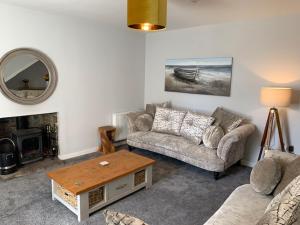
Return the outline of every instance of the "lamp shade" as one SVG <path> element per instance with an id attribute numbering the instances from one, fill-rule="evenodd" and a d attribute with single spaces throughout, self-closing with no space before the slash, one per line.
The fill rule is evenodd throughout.
<path id="1" fill-rule="evenodd" d="M 272 107 L 284 107 L 289 106 L 291 102 L 292 90 L 291 88 L 271 87 L 263 87 L 261 90 L 261 103 L 264 105 Z"/>
<path id="2" fill-rule="evenodd" d="M 127 19 L 128 27 L 135 29 L 137 29 L 147 31 L 151 31 L 163 29 L 166 27 L 167 7 L 167 0 L 128 0 L 127 3 Z"/>

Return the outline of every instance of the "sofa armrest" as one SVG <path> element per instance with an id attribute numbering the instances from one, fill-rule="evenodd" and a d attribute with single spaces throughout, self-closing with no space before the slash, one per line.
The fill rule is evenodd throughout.
<path id="1" fill-rule="evenodd" d="M 138 131 L 138 129 L 136 127 L 134 121 L 135 123 L 136 118 L 140 115 L 145 113 L 145 111 L 140 111 L 136 112 L 131 112 L 127 114 L 126 113 L 127 120 L 128 134 L 130 134 Z"/>
<path id="2" fill-rule="evenodd" d="M 248 137 L 249 136 L 255 131 L 255 126 L 252 124 L 246 124 L 241 126 L 226 134 L 220 141 L 217 150 L 217 156 L 226 162 L 236 161 L 235 157 L 236 158 L 242 159 L 240 158 L 243 157 L 244 151 L 244 144 L 245 144 Z M 236 145 L 239 144 L 241 145 Z"/>

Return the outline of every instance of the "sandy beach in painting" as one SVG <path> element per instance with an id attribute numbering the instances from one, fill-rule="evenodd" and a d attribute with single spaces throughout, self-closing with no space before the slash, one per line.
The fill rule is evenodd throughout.
<path id="1" fill-rule="evenodd" d="M 218 58 L 215 61 L 213 57 L 212 59 L 202 59 L 184 60 L 168 61 L 165 67 L 165 91 L 175 92 L 179 92 L 197 94 L 202 94 L 224 96 L 230 96 L 231 79 L 232 71 L 232 58 Z M 190 63 L 194 63 L 189 65 L 186 65 Z"/>

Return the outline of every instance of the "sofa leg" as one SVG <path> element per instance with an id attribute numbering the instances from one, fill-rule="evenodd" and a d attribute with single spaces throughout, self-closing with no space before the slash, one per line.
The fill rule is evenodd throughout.
<path id="1" fill-rule="evenodd" d="M 214 179 L 217 180 L 218 180 L 220 176 L 220 172 L 214 172 Z"/>

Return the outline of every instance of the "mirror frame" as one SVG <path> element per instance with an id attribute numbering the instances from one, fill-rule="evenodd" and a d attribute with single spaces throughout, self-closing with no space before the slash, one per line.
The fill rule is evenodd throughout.
<path id="1" fill-rule="evenodd" d="M 33 105 L 38 104 L 45 101 L 46 100 L 52 95 L 56 88 L 58 80 L 57 71 L 55 66 L 51 59 L 45 54 L 42 52 L 38 50 L 30 48 L 17 48 L 6 53 L 0 60 L 0 88 L 2 93 L 9 99 L 17 103 L 25 105 Z M 48 86 L 45 90 L 40 96 L 34 98 L 28 99 L 24 99 L 26 98 L 19 97 L 12 93 L 8 87 L 6 85 L 4 79 L 4 71 L 3 71 L 5 66 L 8 61 L 16 56 L 20 55 L 18 54 L 30 54 L 34 56 L 42 62 L 46 67 L 49 73 L 49 82 Z"/>

